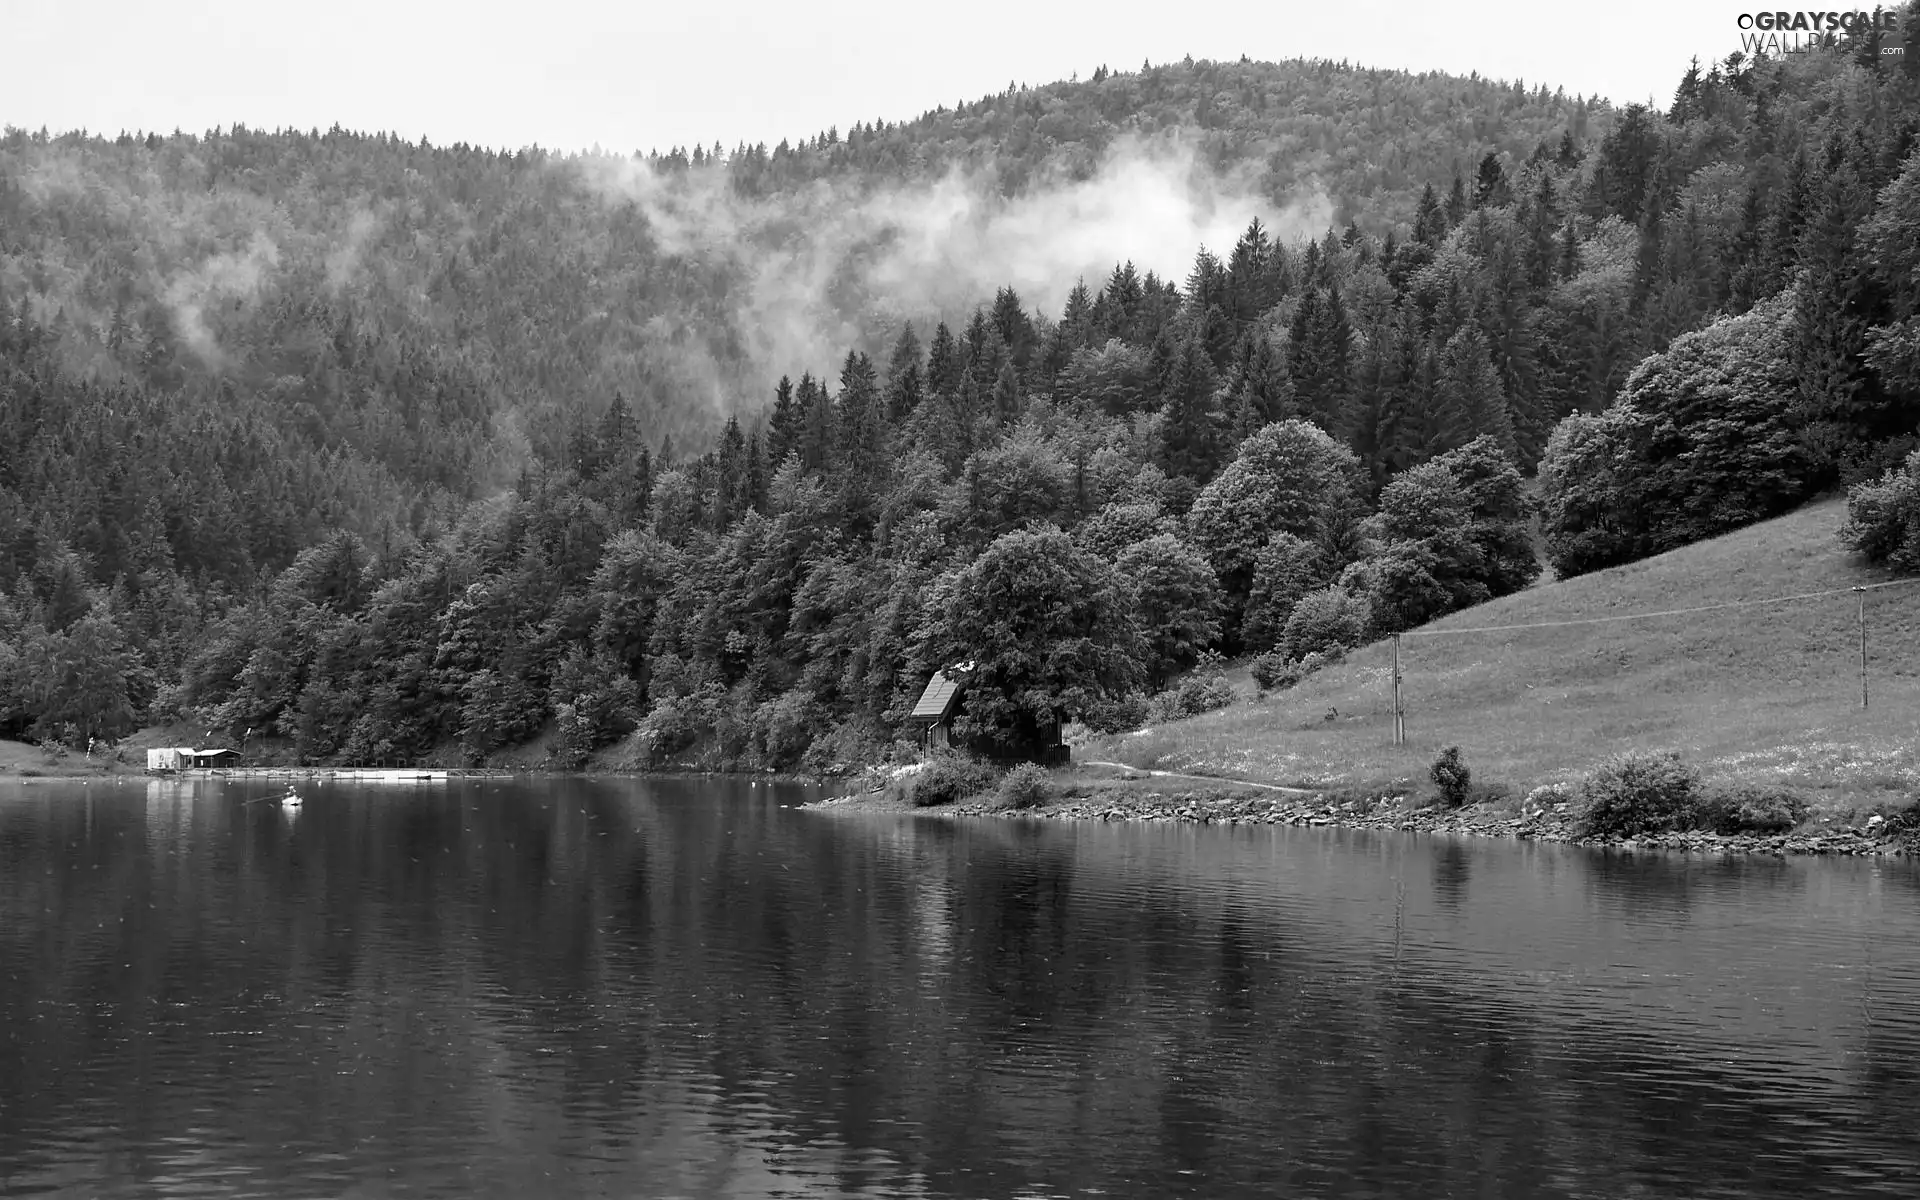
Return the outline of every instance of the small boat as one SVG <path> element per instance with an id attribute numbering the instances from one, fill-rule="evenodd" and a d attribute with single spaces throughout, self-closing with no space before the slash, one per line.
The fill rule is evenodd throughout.
<path id="1" fill-rule="evenodd" d="M 282 807 L 298 807 L 302 805 L 303 801 L 294 787 L 290 785 L 286 793 L 281 799 Z"/>

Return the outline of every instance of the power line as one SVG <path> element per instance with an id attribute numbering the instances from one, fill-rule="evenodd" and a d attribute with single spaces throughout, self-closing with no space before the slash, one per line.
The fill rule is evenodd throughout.
<path id="1" fill-rule="evenodd" d="M 1542 628 L 1575 626 L 1657 618 L 1804 600 L 1842 594 L 1848 594 L 1916 583 L 1920 583 L 1920 577 L 1846 587 L 1779 597 L 1739 601 L 1637 614 L 1508 625 L 1445 629 L 1425 629 L 1402 631 L 1400 637 L 1439 636 L 1454 634 L 1503 632 Z"/>

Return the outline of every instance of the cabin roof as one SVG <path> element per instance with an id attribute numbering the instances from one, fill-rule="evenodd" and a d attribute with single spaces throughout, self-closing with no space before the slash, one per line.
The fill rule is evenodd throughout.
<path id="1" fill-rule="evenodd" d="M 911 713 L 910 719 L 939 722 L 950 716 L 965 682 L 967 672 L 971 667 L 971 663 L 934 673 Z"/>

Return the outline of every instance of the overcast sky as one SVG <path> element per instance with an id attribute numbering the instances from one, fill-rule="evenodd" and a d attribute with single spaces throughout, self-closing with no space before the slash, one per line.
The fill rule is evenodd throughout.
<path id="1" fill-rule="evenodd" d="M 1019 83 L 1041 84 L 1106 65 L 1133 71 L 1144 60 L 1328 57 L 1377 66 L 1515 77 L 1614 100 L 1668 102 L 1690 55 L 1719 59 L 1740 46 L 1735 20 L 1751 0 L 1627 0 L 1563 6 L 1544 0 L 1331 0 L 1319 3 L 1129 0 L 1069 5 L 1000 0 L 940 4 L 742 0 L 544 0 L 538 3 L 339 0 L 297 6 L 267 0 L 6 0 L 0 31 L 7 45 L 0 80 L 0 125 L 116 133 L 122 128 L 199 131 L 232 124 L 385 130 L 442 143 L 630 150 L 793 138 L 857 120 L 900 119 Z"/>

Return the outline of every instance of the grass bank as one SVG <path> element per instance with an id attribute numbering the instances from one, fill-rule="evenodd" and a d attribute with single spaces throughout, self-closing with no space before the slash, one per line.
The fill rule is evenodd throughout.
<path id="1" fill-rule="evenodd" d="M 136 774 L 144 771 L 144 752 L 140 752 L 138 764 L 133 763 L 133 755 L 127 754 L 124 761 L 115 761 L 112 751 L 90 757 L 78 752 L 52 751 L 31 744 L 0 739 L 0 778 L 81 778 L 102 777 L 118 774 Z"/>

